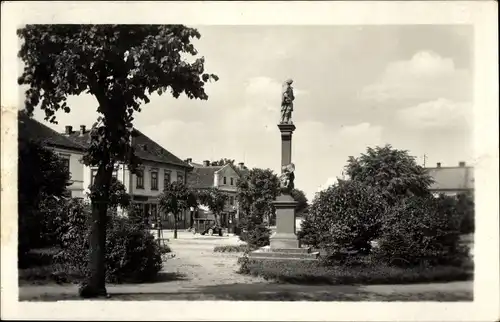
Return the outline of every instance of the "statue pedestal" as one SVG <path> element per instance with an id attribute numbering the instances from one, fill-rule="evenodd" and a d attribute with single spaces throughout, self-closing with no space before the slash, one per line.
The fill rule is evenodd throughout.
<path id="1" fill-rule="evenodd" d="M 277 229 L 275 234 L 270 239 L 270 243 L 271 249 L 276 249 L 299 248 L 299 242 L 296 235 L 296 229 L 295 210 L 297 203 L 290 195 L 282 194 L 273 203 L 276 209 L 276 225 Z"/>

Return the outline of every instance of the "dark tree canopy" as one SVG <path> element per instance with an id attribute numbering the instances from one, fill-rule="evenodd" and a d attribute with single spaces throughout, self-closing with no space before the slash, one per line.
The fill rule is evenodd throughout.
<path id="1" fill-rule="evenodd" d="M 18 31 L 19 37 L 24 41 L 18 54 L 24 63 L 24 71 L 18 81 L 19 85 L 28 85 L 25 104 L 26 109 L 30 115 L 37 106 L 44 110 L 47 121 L 56 122 L 55 112 L 59 110 L 71 112 L 66 100 L 69 95 L 91 94 L 97 98 L 96 111 L 103 115 L 102 122 L 97 124 L 86 162 L 92 165 L 98 165 L 102 159 L 102 149 L 108 149 L 111 159 L 125 161 L 133 155 L 129 145 L 134 111 L 140 111 L 142 104 L 150 102 L 148 96 L 154 92 L 161 94 L 168 91 L 176 98 L 183 93 L 190 98 L 208 100 L 203 86 L 210 78 L 217 80 L 217 76 L 205 73 L 203 57 L 195 59 L 191 64 L 184 58 L 182 54 L 197 55 L 197 51 L 191 42 L 191 38 L 200 38 L 199 31 L 180 25 L 28 25 Z"/>
<path id="2" fill-rule="evenodd" d="M 305 211 L 308 207 L 308 200 L 305 194 L 302 190 L 298 189 L 294 189 L 291 191 L 291 195 L 296 202 L 298 202 L 296 209 L 297 214 L 298 213 L 301 213 Z"/>
<path id="3" fill-rule="evenodd" d="M 250 170 L 244 179 L 237 182 L 237 199 L 244 214 L 248 214 L 252 211 L 258 213 L 262 216 L 266 215 L 270 216 L 275 211 L 272 203 L 279 194 L 279 180 L 276 174 L 271 169 L 263 169 L 255 168 Z"/>
<path id="4" fill-rule="evenodd" d="M 235 161 L 234 159 L 221 158 L 220 160 L 211 162 L 211 165 L 214 166 L 223 166 L 227 164 L 231 164 L 234 165 Z"/>
<path id="5" fill-rule="evenodd" d="M 433 181 L 431 177 L 424 168 L 420 166 L 416 163 L 415 158 L 410 156 L 407 151 L 394 149 L 389 144 L 383 147 L 368 148 L 366 153 L 357 158 L 350 157 L 346 168 L 346 172 L 350 180 L 361 182 L 375 188 L 380 189 L 388 201 L 392 203 L 402 197 L 413 195 L 418 196 L 424 196 L 429 194 L 429 187 Z"/>

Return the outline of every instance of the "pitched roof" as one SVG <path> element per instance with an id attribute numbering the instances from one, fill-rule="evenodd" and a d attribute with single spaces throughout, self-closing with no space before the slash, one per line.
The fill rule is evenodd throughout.
<path id="1" fill-rule="evenodd" d="M 223 168 L 223 166 L 202 166 L 200 167 L 194 167 L 188 175 L 187 182 L 192 188 L 201 189 L 212 187 L 214 183 L 214 173 Z"/>
<path id="2" fill-rule="evenodd" d="M 79 143 L 69 139 L 46 125 L 30 117 L 24 112 L 20 111 L 18 114 L 18 135 L 19 139 L 32 140 L 39 142 L 41 144 L 56 147 L 79 151 L 83 152 L 86 149 Z"/>
<path id="3" fill-rule="evenodd" d="M 191 166 L 158 144 L 150 138 L 135 128 L 132 135 L 133 136 L 132 140 L 136 156 L 143 160 L 151 161 L 161 163 L 165 163 L 179 166 L 187 168 L 191 168 Z M 81 134 L 77 131 L 68 136 L 75 142 L 88 148 L 90 137 L 90 129 Z"/>
<path id="4" fill-rule="evenodd" d="M 472 167 L 467 167 L 445 167 L 427 168 L 428 173 L 431 175 L 435 182 L 431 185 L 430 190 L 449 190 L 474 189 L 474 172 Z"/>

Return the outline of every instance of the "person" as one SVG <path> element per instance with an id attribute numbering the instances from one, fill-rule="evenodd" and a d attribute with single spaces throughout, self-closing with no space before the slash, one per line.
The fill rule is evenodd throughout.
<path id="1" fill-rule="evenodd" d="M 293 81 L 292 79 L 289 79 L 283 83 L 282 94 L 281 115 L 281 119 L 280 123 L 282 124 L 286 124 L 291 123 L 291 118 L 293 110 L 293 106 L 294 96 L 293 89 L 292 85 Z"/>

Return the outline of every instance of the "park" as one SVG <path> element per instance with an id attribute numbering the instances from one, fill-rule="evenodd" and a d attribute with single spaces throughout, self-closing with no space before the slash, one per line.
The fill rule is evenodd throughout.
<path id="1" fill-rule="evenodd" d="M 469 193 L 434 195 L 430 189 L 435 179 L 407 151 L 387 145 L 370 146 L 358 156 L 345 156 L 345 177 L 316 194 L 307 207 L 300 229 L 295 226 L 298 204 L 296 181 L 302 172 L 294 163 L 292 149 L 302 149 L 293 143 L 292 137 L 301 127 L 294 124 L 295 98 L 292 78 L 282 82 L 280 116 L 276 115 L 275 138 L 280 148 L 273 155 L 282 168 L 276 173 L 269 168 L 249 168 L 235 184 L 236 201 L 240 211 L 238 234 L 220 230 L 220 217 L 230 197 L 215 187 L 201 191 L 182 181 L 166 182 L 158 198 L 159 210 L 174 217 L 175 230 L 151 229 L 141 212 L 133 206 L 124 184 L 113 174 L 116 163 L 124 164 L 134 173 L 142 166 L 133 145 L 134 118 L 150 101 L 147 92 L 206 101 L 205 85 L 219 80 L 218 75 L 205 72 L 203 57 L 189 63 L 180 54 L 198 55 L 190 39 L 202 37 L 196 29 L 183 26 L 33 25 L 19 29 L 18 34 L 23 41 L 19 55 L 25 66 L 18 84 L 27 86 L 25 108 L 20 118 L 31 117 L 35 108 L 43 110 L 46 121 L 55 122 L 57 110 L 72 113 L 66 101 L 67 96 L 89 92 L 98 100 L 96 122 L 92 127 L 81 163 L 97 168 L 86 198 L 72 198 L 67 191 L 70 175 L 57 155 L 34 140 L 19 140 L 19 296 L 22 301 L 49 301 L 105 298 L 111 300 L 353 301 L 473 301 L 473 271 L 474 195 Z M 202 205 L 213 213 L 219 234 L 201 235 L 185 229 L 177 229 L 177 222 L 185 212 Z"/>

